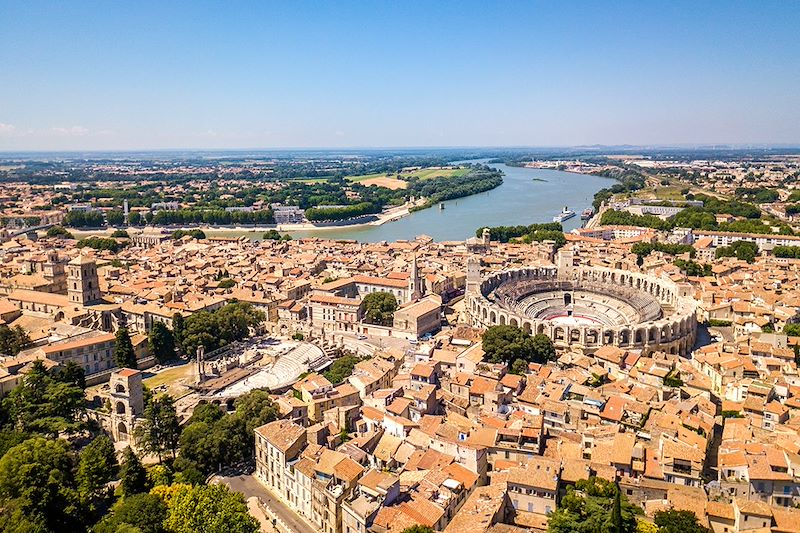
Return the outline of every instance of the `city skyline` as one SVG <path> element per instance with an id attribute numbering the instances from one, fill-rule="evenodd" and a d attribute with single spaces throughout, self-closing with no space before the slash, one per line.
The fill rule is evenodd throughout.
<path id="1" fill-rule="evenodd" d="M 0 2 L 5 22 L 0 38 L 0 67 L 8 79 L 0 88 L 0 151 L 90 151 L 414 147 L 587 146 L 800 145 L 800 96 L 794 89 L 800 80 L 800 47 L 793 34 L 800 8 L 791 4 L 706 3 L 701 6 L 680 2 L 667 6 L 570 4 L 484 5 L 470 3 L 382 5 L 242 4 L 233 6 L 198 3 L 187 6 L 24 3 Z"/>

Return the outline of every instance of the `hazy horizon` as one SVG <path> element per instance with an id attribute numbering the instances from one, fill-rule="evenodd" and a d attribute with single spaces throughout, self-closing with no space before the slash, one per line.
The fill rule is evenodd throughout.
<path id="1" fill-rule="evenodd" d="M 342 3 L 236 3 L 194 2 L 186 5 L 140 2 L 134 4 L 21 2 L 0 0 L 0 142 L 0 152 L 260 151 L 307 150 L 568 148 L 602 146 L 787 148 L 800 146 L 800 45 L 795 29 L 800 21 L 800 3 L 673 2 L 669 4 L 617 3 L 502 3 L 463 2 L 382 4 Z"/>

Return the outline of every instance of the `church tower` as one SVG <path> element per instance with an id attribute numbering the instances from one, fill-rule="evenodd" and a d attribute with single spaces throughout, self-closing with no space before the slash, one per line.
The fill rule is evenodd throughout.
<path id="1" fill-rule="evenodd" d="M 413 257 L 409 282 L 410 301 L 414 301 L 418 300 L 422 297 L 423 293 L 422 281 L 420 277 L 417 262 L 416 253 Z"/>
<path id="2" fill-rule="evenodd" d="M 51 292 L 62 294 L 66 292 L 67 285 L 66 280 L 66 274 L 64 264 L 59 259 L 57 251 L 52 250 L 47 253 L 46 260 L 42 267 L 42 274 L 51 286 Z"/>
<path id="3" fill-rule="evenodd" d="M 93 260 L 83 255 L 80 255 L 69 262 L 68 266 L 67 287 L 68 299 L 71 304 L 85 305 L 101 300 L 96 264 Z"/>

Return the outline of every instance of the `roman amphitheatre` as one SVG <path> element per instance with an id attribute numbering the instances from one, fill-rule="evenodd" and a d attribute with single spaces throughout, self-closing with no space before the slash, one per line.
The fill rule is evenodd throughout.
<path id="1" fill-rule="evenodd" d="M 558 349 L 590 353 L 605 345 L 646 352 L 659 351 L 684 355 L 691 351 L 696 334 L 695 306 L 687 286 L 654 276 L 613 269 L 589 267 L 560 268 L 550 266 L 516 269 L 493 274 L 471 285 L 468 296 L 469 311 L 474 326 L 514 325 L 532 334 L 544 334 L 551 338 Z"/>

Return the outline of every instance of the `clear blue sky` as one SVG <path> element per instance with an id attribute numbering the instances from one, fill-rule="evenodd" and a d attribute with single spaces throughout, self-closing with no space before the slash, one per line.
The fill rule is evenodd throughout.
<path id="1" fill-rule="evenodd" d="M 556 146 L 589 144 L 800 143 L 800 1 L 544 2 L 343 2 L 146 1 L 110 2 L 0 1 L 0 150 L 436 146 Z"/>

